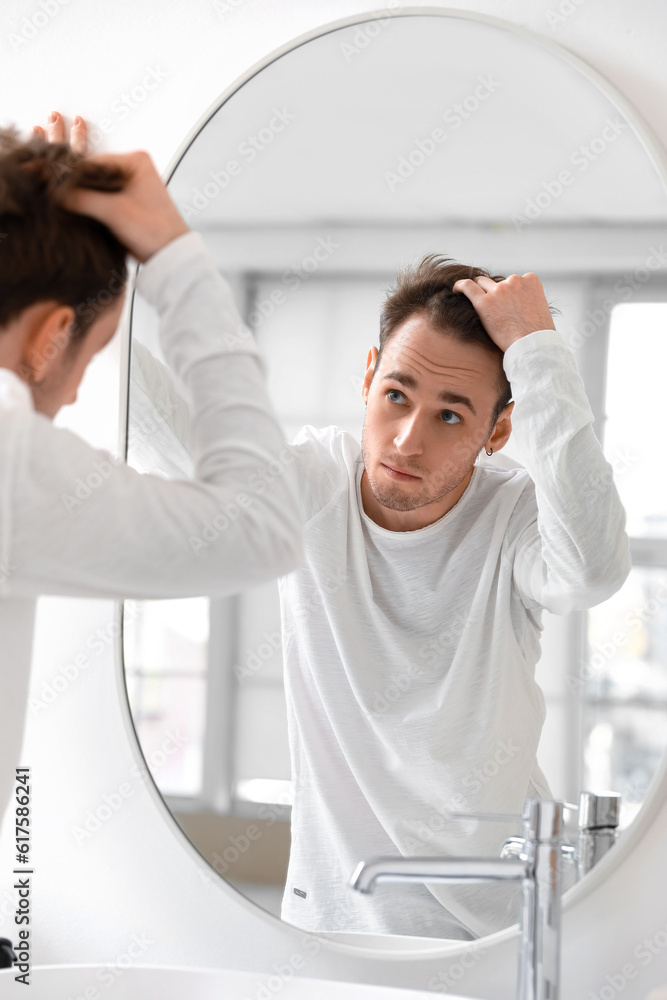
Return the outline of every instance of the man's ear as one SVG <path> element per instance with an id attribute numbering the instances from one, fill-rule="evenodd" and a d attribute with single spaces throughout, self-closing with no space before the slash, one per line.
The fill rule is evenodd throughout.
<path id="1" fill-rule="evenodd" d="M 59 367 L 64 353 L 70 342 L 70 330 L 75 314 L 71 306 L 55 305 L 50 309 L 41 315 L 30 327 L 23 343 L 20 362 L 20 373 L 28 382 L 39 382 L 55 367 Z"/>
<path id="2" fill-rule="evenodd" d="M 492 433 L 485 446 L 487 451 L 491 449 L 496 453 L 502 449 L 509 439 L 512 429 L 511 416 L 514 406 L 514 401 L 512 401 L 502 410 L 496 422 Z"/>
<path id="3" fill-rule="evenodd" d="M 365 404 L 367 402 L 370 387 L 373 376 L 378 355 L 378 348 L 374 346 L 369 349 L 366 364 L 366 370 L 362 386 L 362 398 Z"/>

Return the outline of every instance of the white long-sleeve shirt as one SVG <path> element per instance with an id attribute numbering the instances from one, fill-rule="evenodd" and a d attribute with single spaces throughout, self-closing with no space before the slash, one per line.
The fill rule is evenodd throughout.
<path id="1" fill-rule="evenodd" d="M 533 673 L 539 656 L 542 608 L 557 613 L 590 607 L 611 596 L 631 569 L 624 511 L 591 424 L 593 417 L 572 354 L 556 330 L 534 332 L 510 346 L 503 358 L 514 395 L 513 434 L 526 467 L 500 468 L 490 459 L 477 464 L 465 493 L 446 515 L 423 529 L 395 533 L 380 526 L 364 513 L 360 490 L 363 462 L 358 442 L 336 428 L 304 428 L 294 443 L 305 519 L 306 565 L 280 581 L 290 742 L 294 789 L 291 854 L 281 915 L 296 926 L 316 931 L 345 930 L 471 939 L 517 921 L 517 889 L 496 883 L 468 886 L 382 883 L 368 896 L 349 889 L 348 882 L 359 861 L 377 855 L 497 855 L 503 840 L 521 827 L 448 818 L 447 812 L 520 814 L 525 797 L 551 794 L 535 758 L 546 709 Z M 597 500 L 591 503 L 589 485 L 598 484 Z"/>
<path id="2" fill-rule="evenodd" d="M 301 515 L 296 494 L 293 463 L 273 414 L 265 386 L 264 368 L 252 336 L 239 317 L 227 282 L 218 274 L 199 233 L 184 233 L 152 256 L 138 272 L 137 289 L 159 313 L 161 347 L 192 410 L 188 445 L 196 467 L 193 479 L 171 480 L 138 472 L 35 412 L 28 387 L 10 370 L 0 368 L 0 818 L 7 802 L 20 749 L 26 703 L 36 596 L 41 594 L 140 599 L 230 594 L 293 569 L 302 556 Z"/>

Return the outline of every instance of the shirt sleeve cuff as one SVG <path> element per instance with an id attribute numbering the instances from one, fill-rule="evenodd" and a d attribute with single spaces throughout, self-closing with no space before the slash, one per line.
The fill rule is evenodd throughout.
<path id="1" fill-rule="evenodd" d="M 190 231 L 177 237 L 157 251 L 144 263 L 138 269 L 136 283 L 137 290 L 151 304 L 159 309 L 162 289 L 167 286 L 169 277 L 186 263 L 203 256 L 210 267 L 211 262 L 209 253 L 200 234 L 195 231 Z"/>
<path id="2" fill-rule="evenodd" d="M 561 334 L 556 329 L 543 329 L 531 333 L 514 342 L 504 353 L 503 364 L 507 377 L 511 380 L 511 372 L 519 366 L 524 358 L 528 358 L 536 352 L 542 353 L 551 349 L 559 349 L 567 352 L 573 358 L 572 352 Z"/>

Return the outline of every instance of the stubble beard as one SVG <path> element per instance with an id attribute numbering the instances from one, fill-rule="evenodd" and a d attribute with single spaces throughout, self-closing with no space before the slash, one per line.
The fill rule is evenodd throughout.
<path id="1" fill-rule="evenodd" d="M 370 489 L 376 501 L 385 508 L 397 511 L 411 511 L 432 504 L 438 503 L 459 486 L 473 467 L 478 451 L 469 456 L 469 461 L 463 459 L 457 468 L 447 468 L 429 487 L 417 488 L 407 483 L 408 490 L 403 490 L 398 482 L 395 486 L 390 482 L 378 482 L 371 471 L 372 459 L 364 440 L 364 436 L 362 431 L 362 455 Z M 417 475 L 419 470 L 414 470 Z"/>

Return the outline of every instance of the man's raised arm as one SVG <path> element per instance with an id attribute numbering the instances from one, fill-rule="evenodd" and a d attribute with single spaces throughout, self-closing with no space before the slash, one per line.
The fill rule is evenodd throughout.
<path id="1" fill-rule="evenodd" d="M 517 521 L 508 547 L 517 586 L 526 605 L 539 605 L 557 614 L 597 605 L 619 589 L 631 569 L 628 538 L 625 532 L 625 512 L 616 489 L 611 468 L 592 429 L 593 415 L 572 353 L 557 332 L 539 279 L 534 274 L 514 275 L 499 283 L 484 277 L 458 282 L 454 289 L 468 295 L 492 340 L 504 351 L 503 367 L 512 388 L 515 405 L 512 415 L 513 435 L 520 449 L 521 459 L 534 483 L 537 513 L 528 496 L 517 508 Z"/>
<path id="2" fill-rule="evenodd" d="M 196 467 L 192 480 L 171 480 L 140 474 L 34 412 L 28 387 L 16 379 L 12 388 L 16 397 L 3 419 L 4 490 L 9 509 L 3 525 L 2 554 L 8 570 L 0 586 L 6 596 L 31 596 L 38 593 L 142 598 L 231 593 L 293 570 L 302 557 L 302 521 L 290 453 L 267 396 L 263 364 L 250 332 L 240 319 L 227 282 L 218 274 L 199 234 L 190 231 L 180 216 L 146 152 L 92 156 L 131 173 L 131 180 L 120 193 L 78 190 L 67 193 L 64 208 L 89 214 L 104 223 L 142 264 L 136 288 L 159 312 L 161 344 L 168 363 L 182 386 L 191 409 L 191 449 Z"/>

